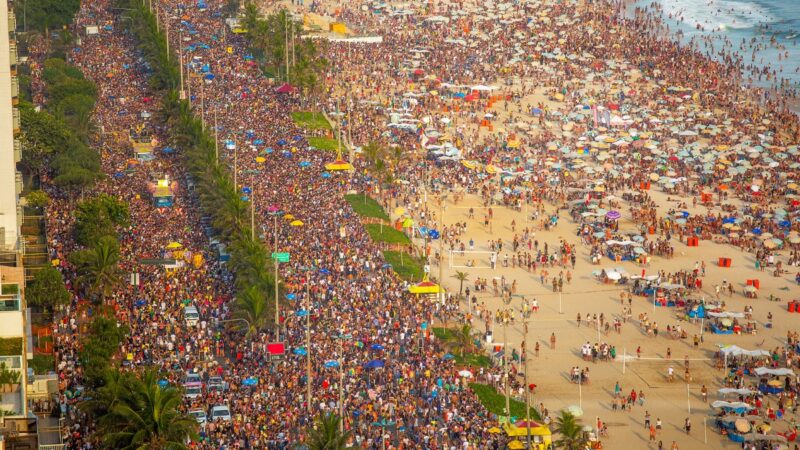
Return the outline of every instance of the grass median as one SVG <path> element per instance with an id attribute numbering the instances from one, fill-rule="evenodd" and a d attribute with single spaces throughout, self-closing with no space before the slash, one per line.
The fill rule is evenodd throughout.
<path id="1" fill-rule="evenodd" d="M 505 396 L 501 394 L 493 387 L 485 384 L 477 383 L 469 383 L 470 387 L 487 410 L 499 416 L 505 416 Z M 511 413 L 510 415 L 519 419 L 524 419 L 526 416 L 525 403 L 512 399 L 509 402 Z M 541 420 L 537 411 L 532 407 L 530 409 L 530 415 L 532 419 Z"/>
<path id="2" fill-rule="evenodd" d="M 378 202 L 372 198 L 363 194 L 350 194 L 345 195 L 345 199 L 352 207 L 357 214 L 363 217 L 371 217 L 386 220 L 390 219 L 388 215 Z"/>
<path id="3" fill-rule="evenodd" d="M 291 113 L 292 118 L 298 126 L 311 130 L 331 130 L 332 128 L 330 124 L 321 112 L 300 111 Z"/>
<path id="4" fill-rule="evenodd" d="M 338 148 L 338 142 L 336 139 L 324 137 L 308 137 L 308 142 L 310 146 L 320 150 L 335 152 Z M 343 152 L 345 149 L 344 145 L 342 145 Z"/>
<path id="5" fill-rule="evenodd" d="M 423 269 L 424 263 L 421 258 L 416 258 L 404 252 L 392 251 L 384 251 L 383 254 L 387 263 L 391 264 L 394 271 L 402 278 L 409 281 L 421 281 L 423 274 Z"/>
<path id="6" fill-rule="evenodd" d="M 367 224 L 366 229 L 373 241 L 378 242 L 382 242 L 392 244 L 410 245 L 410 239 L 403 233 L 395 229 L 391 225 L 371 224 Z"/>

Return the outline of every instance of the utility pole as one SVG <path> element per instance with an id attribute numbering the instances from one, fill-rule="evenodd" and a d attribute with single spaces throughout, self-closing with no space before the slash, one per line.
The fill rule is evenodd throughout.
<path id="1" fill-rule="evenodd" d="M 528 381 L 528 357 L 529 355 L 527 343 L 528 325 L 528 318 L 532 316 L 532 311 L 529 309 L 525 309 L 523 313 L 523 360 L 524 380 L 526 396 L 525 400 L 526 406 L 526 420 L 527 424 L 526 431 L 527 448 L 531 450 L 530 419 L 530 389 Z"/>
<path id="2" fill-rule="evenodd" d="M 309 292 L 310 276 L 307 272 L 306 279 L 306 298 L 307 302 L 306 317 L 306 362 L 307 384 L 307 409 L 310 414 L 312 410 L 311 397 L 312 389 L 311 385 L 312 381 L 311 364 L 310 332 L 310 318 L 311 300 Z"/>
<path id="3" fill-rule="evenodd" d="M 255 227 L 255 185 L 251 186 L 250 203 L 251 209 L 250 207 L 251 231 L 251 240 L 255 242 L 256 238 Z"/>
<path id="4" fill-rule="evenodd" d="M 284 31 L 285 37 L 285 50 L 286 78 L 286 82 L 289 83 L 290 81 L 289 57 L 289 53 L 288 18 L 288 10 L 284 10 L 284 23 L 285 27 Z"/>
<path id="5" fill-rule="evenodd" d="M 234 137 L 234 163 L 233 172 L 235 189 L 238 189 L 238 143 L 236 139 Z"/>
<path id="6" fill-rule="evenodd" d="M 185 97 L 184 86 L 184 71 L 182 53 L 182 28 L 179 32 L 179 41 L 178 45 L 179 53 L 180 80 L 180 98 L 182 101 Z"/>
<path id="7" fill-rule="evenodd" d="M 218 131 L 217 112 L 215 107 L 214 112 L 214 126 L 215 148 L 215 164 L 218 165 L 219 159 L 219 148 Z"/>
<path id="8" fill-rule="evenodd" d="M 275 319 L 276 337 L 276 341 L 280 342 L 280 329 L 279 306 L 279 262 L 275 258 L 274 263 L 275 277 L 274 275 L 275 293 Z M 278 244 L 277 221 L 278 212 L 277 210 L 273 212 L 273 225 L 274 239 L 273 252 L 278 252 Z"/>
<path id="9" fill-rule="evenodd" d="M 440 232 L 439 241 L 439 275 L 438 280 L 443 302 L 445 298 L 444 296 L 443 279 L 443 244 L 444 240 L 443 229 L 443 215 L 444 203 L 447 197 L 441 194 L 439 198 L 440 202 L 439 215 L 439 234 Z M 469 304 L 469 299 L 467 299 L 467 303 Z"/>

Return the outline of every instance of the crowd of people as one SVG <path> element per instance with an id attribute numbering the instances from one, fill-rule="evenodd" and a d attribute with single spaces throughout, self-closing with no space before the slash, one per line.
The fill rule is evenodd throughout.
<path id="1" fill-rule="evenodd" d="M 250 189 L 258 218 L 258 234 L 292 258 L 278 269 L 288 295 L 280 300 L 280 323 L 245 340 L 222 324 L 232 318 L 232 275 L 211 247 L 179 148 L 167 153 L 171 130 L 155 118 L 160 99 L 149 87 L 147 66 L 111 0 L 84 2 L 74 24 L 78 33 L 88 25 L 102 24 L 98 34 L 86 35 L 68 57 L 99 87 L 94 119 L 102 130 L 92 143 L 102 152 L 102 169 L 109 176 L 94 188 L 129 203 L 132 226 L 120 231 L 122 270 L 142 277 L 138 286 L 121 286 L 107 301 L 130 331 L 119 353 L 129 367 L 159 366 L 171 384 L 180 385 L 187 373 L 222 377 L 229 387 L 185 399 L 183 409 L 229 405 L 233 419 L 207 423 L 195 448 L 282 448 L 305 439 L 312 421 L 320 413 L 344 411 L 344 425 L 360 448 L 501 448 L 506 438 L 488 431 L 497 421 L 480 403 L 442 345 L 427 329 L 450 307 L 415 298 L 386 262 L 342 194 L 371 190 L 369 177 L 359 175 L 367 164 L 357 159 L 355 176 L 324 170 L 332 155 L 309 149 L 305 134 L 289 113 L 309 100 L 279 93 L 251 59 L 246 40 L 225 30 L 221 1 L 203 7 L 174 0 L 161 0 L 154 6 L 188 74 L 184 83 L 195 112 L 220 141 L 220 158 L 236 172 L 239 185 Z M 731 235 L 739 230 L 758 230 L 736 242 L 767 263 L 774 248 L 763 247 L 759 234 L 787 236 L 798 224 L 774 220 L 798 209 L 786 180 L 798 173 L 791 157 L 747 165 L 732 175 L 725 164 L 704 165 L 682 155 L 664 136 L 671 135 L 665 115 L 650 117 L 632 104 L 678 105 L 686 95 L 643 80 L 652 76 L 701 94 L 690 98 L 695 107 L 669 110 L 709 127 L 722 125 L 700 112 L 728 107 L 726 119 L 742 133 L 718 133 L 709 137 L 721 160 L 739 161 L 736 145 L 762 143 L 787 151 L 800 136 L 797 120 L 775 109 L 745 104 L 725 65 L 669 43 L 652 31 L 652 16 L 620 17 L 616 4 L 594 2 L 589 6 L 549 5 L 550 18 L 575 13 L 591 27 L 527 19 L 539 12 L 533 4 L 520 3 L 503 12 L 507 25 L 485 15 L 463 16 L 457 11 L 477 7 L 474 2 L 437 3 L 435 13 L 452 19 L 445 24 L 401 15 L 376 15 L 355 5 L 336 8 L 342 21 L 384 36 L 383 44 L 328 43 L 325 55 L 334 62 L 324 82 L 326 98 L 313 108 L 348 111 L 351 146 L 375 142 L 404 154 L 390 166 L 398 182 L 376 195 L 387 208 L 417 203 L 420 226 L 437 224 L 435 207 L 428 209 L 428 196 L 446 192 L 479 194 L 487 206 L 502 203 L 518 210 L 521 202 L 533 212 L 534 227 L 524 227 L 502 252 L 502 265 L 526 267 L 556 292 L 569 283 L 576 264 L 575 246 L 563 239 L 556 246 L 536 240 L 534 231 L 555 225 L 568 202 L 584 243 L 595 246 L 600 259 L 607 257 L 609 240 L 621 236 L 615 219 L 589 223 L 584 215 L 651 182 L 651 174 L 669 179 L 675 192 L 715 196 L 721 202 L 734 196 L 754 203 L 734 211 L 678 216 L 660 217 L 646 193 L 632 203 L 631 214 L 641 227 L 641 246 L 647 254 L 670 258 L 672 235 Z M 77 362 L 81 325 L 92 317 L 83 291 L 73 288 L 75 276 L 66 256 L 78 248 L 72 236 L 74 199 L 50 185 L 47 222 L 50 254 L 59 261 L 74 297 L 56 331 L 59 375 L 63 393 L 82 385 L 82 369 Z M 638 134 L 606 159 L 591 142 L 604 142 L 590 111 L 568 132 L 565 112 L 590 104 L 635 115 L 653 139 Z M 461 163 L 429 158 L 427 129 L 386 128 L 391 112 L 402 112 L 446 131 L 464 158 L 484 167 L 506 168 L 501 182 Z M 81 399 L 62 396 L 59 403 L 69 419 L 71 448 L 94 448 L 90 427 L 74 407 Z M 165 257 L 172 242 L 180 243 L 184 259 L 203 254 L 202 263 L 170 271 L 140 261 Z M 152 162 L 133 162 L 129 139 L 131 129 L 147 131 L 157 141 Z M 172 208 L 155 206 L 147 185 L 165 174 L 177 181 Z M 485 132 L 488 125 L 512 128 L 528 119 L 533 105 L 540 129 L 535 132 Z M 586 164 L 559 163 L 576 148 L 606 169 L 600 176 Z M 443 230 L 452 250 L 466 250 L 466 225 Z M 564 103 L 527 105 L 522 100 L 538 92 L 531 78 L 548 87 L 547 95 Z M 604 343 L 585 347 L 586 360 L 613 358 L 617 349 Z M 697 288 L 698 270 L 661 276 L 688 289 Z M 785 177 L 753 187 L 762 163 Z M 500 367 L 474 375 L 505 390 Z M 182 313 L 187 304 L 199 308 L 201 319 L 196 327 L 187 326 Z M 281 359 L 272 358 L 267 345 L 279 337 L 289 349 Z M 468 87 L 508 81 L 500 96 Z M 567 56 L 593 50 L 590 60 L 544 55 L 557 47 Z M 506 109 L 504 119 L 486 117 L 487 108 L 498 102 Z M 586 384 L 589 368 L 574 367 L 569 377 Z M 569 82 L 591 66 L 595 83 Z M 269 214 L 276 209 L 303 222 L 299 227 Z M 45 102 L 41 80 L 34 76 L 34 102 Z M 490 328 L 492 312 L 479 306 L 478 314 Z M 509 389 L 524 392 L 520 377 L 514 376 Z M 453 94 L 461 90 L 469 92 L 469 101 Z M 786 200 L 782 215 L 772 206 Z M 324 12 L 329 6 L 317 3 L 312 8 Z M 659 327 L 644 320 L 657 337 Z M 531 30 L 541 37 L 527 42 Z M 484 224 L 491 228 L 491 208 Z M 544 268 L 562 271 L 553 277 Z M 546 212 L 545 201 L 557 208 Z"/>

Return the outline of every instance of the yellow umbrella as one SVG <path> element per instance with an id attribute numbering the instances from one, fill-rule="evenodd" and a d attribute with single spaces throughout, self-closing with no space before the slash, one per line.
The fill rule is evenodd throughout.
<path id="1" fill-rule="evenodd" d="M 497 434 L 501 432 L 502 431 L 500 428 L 496 427 L 493 427 L 488 430 L 487 431 L 492 434 Z"/>
<path id="2" fill-rule="evenodd" d="M 490 174 L 496 174 L 497 172 L 497 170 L 495 166 L 491 165 L 487 165 L 485 168 L 486 172 Z"/>
<path id="3" fill-rule="evenodd" d="M 509 449 L 516 450 L 524 449 L 526 447 L 525 446 L 522 442 L 518 440 L 514 440 L 509 443 L 508 446 Z"/>
<path id="4" fill-rule="evenodd" d="M 182 244 L 181 244 L 177 242 L 171 242 L 165 247 L 168 249 L 177 249 L 182 248 Z"/>
<path id="5" fill-rule="evenodd" d="M 294 219 L 294 216 L 291 214 L 285 214 L 284 217 L 284 219 L 290 220 Z"/>
<path id="6" fill-rule="evenodd" d="M 394 214 L 400 216 L 404 214 L 405 214 L 406 210 L 402 207 L 399 207 L 395 209 Z"/>
<path id="7" fill-rule="evenodd" d="M 414 222 L 413 219 L 409 218 L 406 218 L 403 222 L 402 226 L 405 228 L 409 228 L 413 226 Z"/>
<path id="8" fill-rule="evenodd" d="M 464 166 L 469 169 L 475 169 L 476 165 L 471 161 L 466 160 L 462 160 L 461 162 L 463 166 Z"/>
<path id="9" fill-rule="evenodd" d="M 260 156 L 259 156 L 255 159 L 257 163 L 263 163 L 267 160 L 264 157 Z"/>
<path id="10" fill-rule="evenodd" d="M 302 226 L 305 224 L 301 221 L 299 220 L 295 220 L 289 223 L 291 224 L 289 225 L 297 227 L 298 226 Z"/>

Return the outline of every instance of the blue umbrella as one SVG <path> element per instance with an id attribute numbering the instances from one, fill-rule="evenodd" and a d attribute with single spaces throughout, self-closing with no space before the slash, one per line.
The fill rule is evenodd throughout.
<path id="1" fill-rule="evenodd" d="M 163 389 L 164 388 L 166 388 L 169 384 L 169 383 L 166 379 L 162 379 L 158 381 L 158 386 Z"/>
<path id="2" fill-rule="evenodd" d="M 384 361 L 380 360 L 373 360 L 364 364 L 363 368 L 370 369 L 383 368 L 385 365 Z"/>
<path id="3" fill-rule="evenodd" d="M 267 154 L 271 154 L 274 150 L 272 148 L 268 148 L 265 150 Z"/>
<path id="4" fill-rule="evenodd" d="M 307 352 L 305 348 L 300 347 L 294 349 L 293 352 L 296 355 L 303 356 L 307 355 Z"/>
<path id="5" fill-rule="evenodd" d="M 124 174 L 121 172 L 117 172 L 112 176 L 115 178 L 119 178 L 124 177 Z"/>
<path id="6" fill-rule="evenodd" d="M 380 344 L 374 343 L 376 344 L 373 344 L 369 347 L 373 350 L 380 351 L 384 350 L 384 347 Z"/>
<path id="7" fill-rule="evenodd" d="M 245 386 L 254 386 L 258 384 L 259 379 L 256 377 L 248 377 L 243 380 L 242 384 Z"/>
<path id="8" fill-rule="evenodd" d="M 724 224 L 731 223 L 735 223 L 736 221 L 736 219 L 732 217 L 727 217 L 729 218 L 723 218 L 722 223 Z"/>
<path id="9" fill-rule="evenodd" d="M 249 129 L 245 131 L 245 134 L 248 139 L 251 139 L 255 137 L 255 131 L 251 129 Z"/>
<path id="10" fill-rule="evenodd" d="M 296 316 L 301 317 L 305 317 L 307 314 L 308 316 L 308 311 L 304 310 L 301 309 L 296 312 Z"/>
<path id="11" fill-rule="evenodd" d="M 327 368 L 338 368 L 340 365 L 338 361 L 334 360 L 329 360 L 324 363 L 324 366 Z"/>
<path id="12" fill-rule="evenodd" d="M 162 150 L 163 153 L 170 154 L 174 152 L 174 150 L 173 148 L 168 146 L 169 147 L 164 147 Z"/>
<path id="13" fill-rule="evenodd" d="M 691 214 L 687 211 L 682 211 L 681 214 L 682 214 L 684 218 L 688 218 L 690 215 Z"/>
<path id="14" fill-rule="evenodd" d="M 756 235 L 760 235 L 762 232 L 761 228 L 753 228 L 752 231 L 752 233 Z"/>
<path id="15" fill-rule="evenodd" d="M 286 295 L 286 298 L 290 300 L 295 300 L 296 298 L 296 294 L 292 293 L 290 293 Z"/>
<path id="16" fill-rule="evenodd" d="M 300 168 L 301 167 L 307 167 L 311 165 L 312 164 L 308 161 L 303 161 L 299 163 Z"/>
<path id="17" fill-rule="evenodd" d="M 264 140 L 262 139 L 257 139 L 253 141 L 253 145 L 262 145 L 264 144 Z"/>
<path id="18" fill-rule="evenodd" d="M 330 178 L 331 176 L 332 175 L 328 172 L 323 172 L 322 175 L 323 178 Z"/>
<path id="19" fill-rule="evenodd" d="M 449 353 L 448 353 L 443 356 L 443 359 L 447 360 L 451 360 L 455 358 L 455 356 Z"/>
<path id="20" fill-rule="evenodd" d="M 252 189 L 250 187 L 246 186 L 245 185 L 242 189 L 242 192 L 246 194 L 250 194 L 252 193 Z"/>
<path id="21" fill-rule="evenodd" d="M 791 222 L 787 220 L 783 220 L 778 223 L 778 225 L 782 227 L 787 228 L 791 226 Z"/>
<path id="22" fill-rule="evenodd" d="M 282 139 L 278 141 L 278 145 L 286 145 L 287 143 L 288 142 L 284 139 Z"/>
<path id="23" fill-rule="evenodd" d="M 216 75 L 210 73 L 206 74 L 204 78 L 207 80 L 212 80 L 216 77 L 214 76 Z"/>
<path id="24" fill-rule="evenodd" d="M 328 269 L 324 268 L 323 268 L 319 270 L 320 273 L 325 274 L 330 274 L 330 271 Z"/>
<path id="25" fill-rule="evenodd" d="M 431 239 L 437 239 L 440 237 L 440 233 L 436 230 L 429 230 L 428 234 Z"/>
<path id="26" fill-rule="evenodd" d="M 294 141 L 298 141 L 302 140 L 302 136 L 298 135 L 294 136 L 293 139 Z"/>

